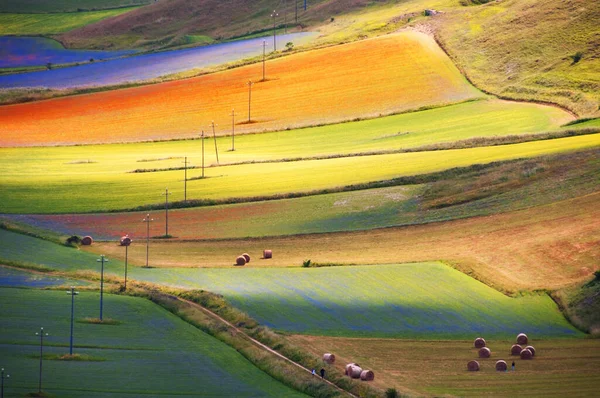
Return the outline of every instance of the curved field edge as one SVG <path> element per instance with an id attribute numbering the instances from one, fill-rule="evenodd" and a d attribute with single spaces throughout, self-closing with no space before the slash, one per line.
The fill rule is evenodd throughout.
<path id="1" fill-rule="evenodd" d="M 600 161 L 599 150 L 578 152 L 455 170 L 405 180 L 394 186 L 308 196 L 297 198 L 181 209 L 182 202 L 170 203 L 169 228 L 171 240 L 242 238 L 363 230 L 385 227 L 421 224 L 507 212 L 574 198 L 597 192 L 600 181 L 593 175 L 600 175 Z M 134 240 L 144 240 L 147 227 L 138 222 L 146 216 L 147 212 L 50 215 L 2 215 L 4 228 L 18 228 L 22 223 L 26 230 L 36 229 L 35 234 L 59 241 L 73 235 L 90 235 L 96 240 L 116 240 L 127 233 Z M 158 227 L 152 227 L 152 237 L 160 233 Z M 163 210 L 163 205 L 154 210 Z M 154 215 L 162 217 L 162 212 Z"/>
<path id="2" fill-rule="evenodd" d="M 600 145 L 600 133 L 580 136 L 491 147 L 380 155 L 281 163 L 275 168 L 270 164 L 248 164 L 210 168 L 205 171 L 206 178 L 200 178 L 201 170 L 195 169 L 188 172 L 187 192 L 189 200 L 199 198 L 213 200 L 231 198 L 242 199 L 294 193 L 299 194 L 334 188 L 364 184 L 374 182 L 391 185 L 394 179 L 437 172 L 454 168 L 525 158 L 596 148 Z M 16 162 L 5 166 L 6 174 L 2 179 L 4 188 L 0 195 L 3 213 L 35 213 L 100 212 L 158 203 L 156 199 L 148 198 L 148 187 L 172 187 L 171 201 L 183 200 L 183 173 L 179 170 L 156 173 L 112 174 L 87 174 L 84 169 L 78 169 L 76 173 L 66 175 L 62 173 L 38 175 L 33 167 L 26 171 L 26 178 Z M 179 191 L 172 188 L 174 182 L 179 184 Z M 155 193 L 158 199 L 162 192 L 162 188 Z M 50 189 L 52 196 L 46 194 Z"/>
<path id="3" fill-rule="evenodd" d="M 220 126 L 229 126 L 231 121 L 229 115 L 232 108 L 245 111 L 239 118 L 253 121 L 237 127 L 238 133 L 275 130 L 348 120 L 358 117 L 373 117 L 421 107 L 456 102 L 484 96 L 469 84 L 430 37 L 416 32 L 405 32 L 374 39 L 306 52 L 270 61 L 268 80 L 260 83 L 261 65 L 252 65 L 190 79 L 141 87 L 0 107 L 2 146 L 20 146 L 139 141 L 157 139 L 197 137 L 201 126 L 209 124 L 212 119 Z M 249 80 L 256 82 L 252 89 L 252 115 L 247 114 Z M 25 117 L 33 112 L 37 115 L 35 122 Z M 333 95 L 338 99 L 334 103 L 330 100 Z M 199 114 L 198 103 L 204 104 Z M 378 62 L 382 58 L 388 59 L 386 63 Z M 85 136 L 80 133 L 85 124 Z"/>
<path id="4" fill-rule="evenodd" d="M 241 396 L 267 395 L 275 397 L 285 395 L 304 396 L 281 384 L 256 368 L 234 349 L 191 326 L 149 301 L 136 298 L 106 294 L 104 298 L 106 315 L 121 322 L 113 327 L 77 322 L 74 326 L 74 352 L 106 359 L 106 361 L 86 362 L 84 366 L 71 366 L 68 361 L 46 361 L 44 369 L 52 377 L 44 379 L 44 390 L 64 396 L 81 396 L 85 391 L 136 395 L 177 394 L 196 395 L 199 388 L 208 393 L 225 393 Z M 50 333 L 45 342 L 45 353 L 61 355 L 69 351 L 69 318 L 64 305 L 71 300 L 61 291 L 41 291 L 1 288 L 0 293 L 4 304 L 1 310 L 3 322 L 2 336 L 4 367 L 23 370 L 11 372 L 10 384 L 4 386 L 14 393 L 23 393 L 37 383 L 37 362 L 26 355 L 36 355 L 36 336 L 23 336 L 22 329 L 36 330 L 42 322 L 45 331 Z M 82 291 L 76 299 L 77 319 L 97 316 L 99 293 Z M 131 368 L 137 374 L 151 374 L 157 365 L 165 369 L 150 380 L 143 378 L 131 379 Z M 107 374 L 114 383 L 106 385 Z M 185 370 L 180 367 L 182 359 L 186 364 Z M 178 369 L 174 373 L 167 369 Z M 133 341 L 129 336 L 137 336 Z"/>

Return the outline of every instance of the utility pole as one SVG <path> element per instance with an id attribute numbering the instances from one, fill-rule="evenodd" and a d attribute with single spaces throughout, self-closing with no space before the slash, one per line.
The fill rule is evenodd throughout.
<path id="1" fill-rule="evenodd" d="M 308 10 L 307 9 L 307 0 L 304 0 L 304 11 Z"/>
<path id="2" fill-rule="evenodd" d="M 126 249 L 125 258 L 125 264 L 124 283 L 124 291 L 126 291 L 127 285 L 127 281 L 128 261 L 128 248 L 130 245 L 132 241 L 127 234 L 122 239 L 121 237 L 121 242 L 120 242 L 123 247 L 124 245 Z"/>
<path id="3" fill-rule="evenodd" d="M 165 196 L 165 221 L 166 219 L 165 226 L 165 238 L 169 237 L 168 236 L 168 197 L 170 194 L 168 191 L 168 187 L 167 189 L 166 187 L 165 192 L 163 195 Z"/>
<path id="4" fill-rule="evenodd" d="M 230 115 L 232 116 L 232 147 L 231 151 L 235 151 L 234 141 L 235 133 L 235 111 L 233 108 Z"/>
<path id="5" fill-rule="evenodd" d="M 295 4 L 295 23 L 299 22 L 298 21 L 298 0 L 294 0 Z"/>
<path id="6" fill-rule="evenodd" d="M 271 17 L 273 21 L 273 37 L 274 47 L 274 51 L 276 51 L 276 19 L 275 19 L 278 15 L 274 9 L 273 14 L 272 12 Z"/>
<path id="7" fill-rule="evenodd" d="M 40 336 L 40 354 L 39 375 L 39 384 L 38 393 L 41 397 L 42 387 L 42 373 L 43 353 L 43 340 L 44 336 L 48 336 L 48 333 L 44 333 L 44 329 L 41 326 L 39 334 L 37 331 L 35 334 Z"/>
<path id="8" fill-rule="evenodd" d="M 150 222 L 154 221 L 155 220 L 150 218 L 150 214 L 148 212 L 147 216 L 141 221 L 147 223 L 147 236 L 146 259 L 146 263 L 145 268 L 149 268 L 149 228 Z"/>
<path id="9" fill-rule="evenodd" d="M 3 367 L 1 370 L 1 385 L 0 394 L 0 398 L 4 398 L 4 379 L 6 378 L 10 378 L 10 375 L 6 374 L 5 376 L 5 370 Z"/>
<path id="10" fill-rule="evenodd" d="M 287 0 L 285 0 L 283 1 L 284 5 L 284 34 L 287 34 Z"/>
<path id="11" fill-rule="evenodd" d="M 72 300 L 71 301 L 71 314 L 70 335 L 70 348 L 69 355 L 73 356 L 73 336 L 74 314 L 74 297 L 80 293 L 76 291 L 75 292 L 75 287 L 71 286 L 69 291 L 67 291 L 67 294 L 71 295 Z"/>
<path id="12" fill-rule="evenodd" d="M 248 123 L 252 122 L 251 121 L 251 88 L 254 83 L 250 80 L 249 80 L 247 84 L 249 89 L 249 93 L 248 110 Z"/>
<path id="13" fill-rule="evenodd" d="M 205 176 L 204 171 L 204 135 L 204 131 L 203 129 L 201 133 L 202 149 L 202 163 L 201 167 L 202 171 L 202 178 L 206 177 Z"/>
<path id="14" fill-rule="evenodd" d="M 184 202 L 188 203 L 187 202 L 187 165 L 188 167 L 187 157 L 184 157 L 184 198 Z"/>
<path id="15" fill-rule="evenodd" d="M 211 123 L 211 124 L 213 132 L 213 136 L 215 149 L 217 163 L 219 166 L 219 161 L 217 143 L 216 138 L 215 127 L 216 125 L 213 120 Z"/>
<path id="16" fill-rule="evenodd" d="M 103 317 L 103 283 L 104 267 L 104 263 L 109 261 L 106 259 L 104 255 L 101 255 L 99 260 L 98 258 L 96 262 L 101 262 L 101 280 L 100 301 L 100 320 L 102 323 Z"/>
<path id="17" fill-rule="evenodd" d="M 266 81 L 265 66 L 266 45 L 266 40 L 263 40 L 263 52 L 262 73 L 262 80 L 263 82 Z"/>

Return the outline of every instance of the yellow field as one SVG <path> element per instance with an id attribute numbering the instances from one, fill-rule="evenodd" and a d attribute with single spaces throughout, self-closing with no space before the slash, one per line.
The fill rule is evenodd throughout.
<path id="1" fill-rule="evenodd" d="M 529 362 L 507 355 L 512 341 L 487 340 L 488 346 L 492 351 L 492 357 L 488 359 L 477 358 L 477 350 L 472 348 L 473 341 L 417 341 L 388 339 L 319 337 L 295 335 L 288 337 L 292 342 L 320 356 L 326 352 L 334 353 L 336 357 L 335 369 L 342 373 L 346 363 L 356 362 L 364 369 L 372 370 L 375 375 L 374 381 L 368 383 L 382 389 L 395 388 L 400 392 L 414 396 L 545 396 L 596 396 L 599 379 L 597 370 L 600 365 L 600 340 L 569 340 L 565 339 L 549 340 L 536 340 L 533 335 L 530 344 L 536 348 L 536 356 Z M 499 372 L 495 370 L 495 362 L 500 359 L 505 360 L 509 366 L 515 361 L 515 371 Z M 467 372 L 466 367 L 467 361 L 477 359 L 481 366 L 480 372 Z M 474 334 L 473 339 L 480 336 Z"/>

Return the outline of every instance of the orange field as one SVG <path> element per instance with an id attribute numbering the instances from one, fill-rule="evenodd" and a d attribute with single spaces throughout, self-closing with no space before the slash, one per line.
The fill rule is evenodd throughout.
<path id="1" fill-rule="evenodd" d="M 431 37 L 415 32 L 404 32 L 377 38 L 293 55 L 267 62 L 267 82 L 258 82 L 262 77 L 262 67 L 260 63 L 190 79 L 138 87 L 0 107 L 0 146 L 27 146 L 90 143 L 123 142 L 195 137 L 214 120 L 218 125 L 216 134 L 229 134 L 231 130 L 231 109 L 236 108 L 236 133 L 274 130 L 353 119 L 359 117 L 371 117 L 430 105 L 456 102 L 483 95 L 470 85 Z M 251 116 L 253 123 L 248 123 L 248 80 L 256 82 L 252 87 Z"/>

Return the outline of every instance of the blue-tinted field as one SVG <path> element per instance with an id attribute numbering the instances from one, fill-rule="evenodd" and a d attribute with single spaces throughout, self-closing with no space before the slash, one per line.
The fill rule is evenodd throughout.
<path id="1" fill-rule="evenodd" d="M 74 354 L 88 355 L 94 361 L 73 361 L 45 360 L 43 366 L 43 390 L 58 397 L 125 396 L 286 397 L 302 397 L 303 395 L 283 385 L 258 369 L 232 348 L 192 326 L 148 300 L 122 296 L 104 295 L 104 313 L 106 317 L 119 321 L 118 325 L 102 325 L 78 322 L 74 324 Z M 71 297 L 63 291 L 43 291 L 1 288 L 0 295 L 0 355 L 2 366 L 12 376 L 5 382 L 6 397 L 22 396 L 37 391 L 39 370 L 39 337 L 34 335 L 42 326 L 49 336 L 44 339 L 44 354 L 65 355 L 69 350 Z M 81 291 L 75 299 L 75 320 L 98 316 L 99 293 Z"/>
<path id="2" fill-rule="evenodd" d="M 90 58 L 96 61 L 119 57 L 136 52 L 131 50 L 117 51 L 70 50 L 63 47 L 61 43 L 51 39 L 40 37 L 0 37 L 0 68 L 15 68 L 20 67 L 43 66 L 49 63 L 54 64 L 63 64 L 83 62 L 90 62 Z"/>
<path id="3" fill-rule="evenodd" d="M 54 89 L 61 89 L 110 85 L 147 80 L 192 69 L 214 66 L 257 56 L 262 54 L 263 48 L 263 39 L 267 44 L 266 52 L 272 51 L 272 42 L 267 38 L 254 38 L 193 48 L 153 53 L 101 62 L 89 63 L 73 67 L 0 76 L 0 88 L 19 88 L 44 87 Z M 315 33 L 305 32 L 278 36 L 280 42 L 293 42 L 296 46 L 305 43 L 315 36 Z"/>

